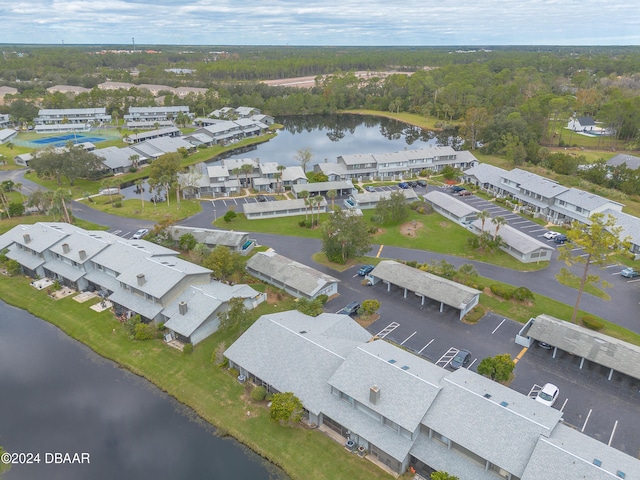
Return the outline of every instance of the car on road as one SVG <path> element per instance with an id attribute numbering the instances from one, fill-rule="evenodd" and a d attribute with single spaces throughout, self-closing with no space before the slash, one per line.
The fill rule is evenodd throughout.
<path id="1" fill-rule="evenodd" d="M 400 182 L 398 185 L 398 187 L 402 189 L 406 189 L 410 188 L 408 183 L 406 182 Z"/>
<path id="2" fill-rule="evenodd" d="M 344 307 L 336 313 L 338 314 L 342 314 L 351 316 L 357 314 L 357 313 L 360 308 L 360 304 L 357 302 L 351 302 Z"/>
<path id="3" fill-rule="evenodd" d="M 558 387 L 550 383 L 546 383 L 542 388 L 536 395 L 535 400 L 548 406 L 553 406 L 558 396 L 559 392 Z"/>
<path id="4" fill-rule="evenodd" d="M 561 235 L 561 233 L 553 231 L 548 231 L 544 233 L 543 236 L 545 239 L 552 240 L 556 237 L 560 235 Z"/>
<path id="5" fill-rule="evenodd" d="M 640 276 L 640 272 L 634 269 L 634 268 L 629 267 L 624 269 L 620 272 L 620 275 L 626 278 L 633 278 L 638 277 Z"/>
<path id="6" fill-rule="evenodd" d="M 369 274 L 375 267 L 374 265 L 363 265 L 358 271 L 358 275 L 361 276 L 365 276 Z"/>
<path id="7" fill-rule="evenodd" d="M 372 193 L 376 191 L 374 187 L 369 185 L 364 187 L 367 192 L 372 192 Z"/>
<path id="8" fill-rule="evenodd" d="M 459 350 L 458 352 L 450 362 L 450 366 L 455 370 L 469 365 L 471 358 L 471 352 L 464 350 Z"/>
<path id="9" fill-rule="evenodd" d="M 416 182 L 418 186 L 422 187 L 426 187 L 427 185 L 427 181 L 423 180 L 417 180 L 417 182 Z"/>
<path id="10" fill-rule="evenodd" d="M 138 230 L 133 234 L 131 238 L 134 239 L 141 239 L 146 235 L 148 234 L 149 230 L 144 228 Z"/>
<path id="11" fill-rule="evenodd" d="M 454 193 L 458 193 L 467 189 L 463 188 L 465 187 L 457 186 L 458 185 L 451 187 L 451 191 Z"/>
<path id="12" fill-rule="evenodd" d="M 563 244 L 569 241 L 566 235 L 562 234 L 555 236 L 553 239 L 554 242 L 559 244 Z"/>

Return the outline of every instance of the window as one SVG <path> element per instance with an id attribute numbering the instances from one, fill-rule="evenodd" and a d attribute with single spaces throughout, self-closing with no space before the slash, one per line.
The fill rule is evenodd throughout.
<path id="1" fill-rule="evenodd" d="M 399 430 L 399 425 L 389 419 L 385 417 L 383 417 L 383 422 L 385 426 L 396 432 L 400 431 Z"/>

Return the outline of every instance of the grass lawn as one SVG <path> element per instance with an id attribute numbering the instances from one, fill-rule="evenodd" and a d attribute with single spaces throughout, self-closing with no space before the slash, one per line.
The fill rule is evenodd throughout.
<path id="1" fill-rule="evenodd" d="M 170 199 L 171 203 L 163 202 L 155 204 L 152 202 L 144 201 L 144 208 L 140 199 L 130 199 L 121 201 L 121 207 L 114 207 L 119 203 L 116 201 L 117 195 L 112 196 L 114 203 L 111 203 L 109 195 L 102 195 L 97 197 L 93 197 L 91 203 L 87 200 L 82 200 L 83 203 L 95 209 L 111 214 L 129 218 L 134 218 L 159 222 L 171 219 L 175 222 L 193 215 L 201 211 L 201 206 L 199 201 L 193 200 L 181 200 L 178 204 L 174 198 Z"/>
<path id="2" fill-rule="evenodd" d="M 346 114 L 369 115 L 393 119 L 412 125 L 430 130 L 438 131 L 442 129 L 435 124 L 442 122 L 442 121 L 430 116 L 426 117 L 421 115 L 404 112 L 395 113 L 393 112 L 387 112 L 372 110 L 358 109 L 356 110 L 350 110 L 342 111 L 341 113 Z M 448 124 L 454 126 L 460 123 L 458 122 L 445 122 Z"/>
<path id="3" fill-rule="evenodd" d="M 452 255 L 505 267 L 520 271 L 533 271 L 547 267 L 548 262 L 541 262 L 537 264 L 524 264 L 502 251 L 490 253 L 469 250 L 467 239 L 475 237 L 471 232 L 436 213 L 424 215 L 411 211 L 408 221 L 416 220 L 421 226 L 413 231 L 411 236 L 401 233 L 399 225 L 382 228 L 382 233 L 374 234 L 370 242 L 387 246 L 396 246 Z M 220 218 L 214 224 L 221 228 L 262 233 L 283 234 L 308 238 L 322 238 L 320 229 L 309 229 L 301 227 L 297 223 L 304 217 L 300 216 L 267 219 L 249 220 L 241 213 L 229 223 Z M 376 210 L 364 210 L 364 216 L 367 221 Z M 320 222 L 324 220 L 328 214 L 320 214 Z"/>
<path id="4" fill-rule="evenodd" d="M 225 370 L 217 366 L 212 360 L 215 350 L 230 345 L 239 335 L 239 331 L 219 332 L 198 345 L 190 356 L 164 345 L 160 340 L 138 342 L 129 340 L 118 322 L 109 312 L 97 313 L 89 309 L 89 302 L 80 305 L 69 297 L 58 301 L 52 299 L 43 291 L 36 291 L 30 286 L 28 278 L 0 276 L 0 295 L 4 300 L 56 325 L 68 334 L 84 343 L 101 355 L 148 379 L 181 402 L 193 408 L 201 417 L 219 428 L 219 433 L 232 435 L 272 462 L 282 467 L 293 479 L 327 479 L 348 478 L 356 480 L 390 479 L 391 477 L 371 463 L 345 451 L 342 445 L 315 431 L 300 427 L 288 428 L 271 423 L 268 417 L 268 410 L 264 402 L 257 404 L 248 399 L 247 391 Z M 275 306 L 262 304 L 252 317 L 276 311 Z M 285 303 L 279 307 L 291 308 Z"/>

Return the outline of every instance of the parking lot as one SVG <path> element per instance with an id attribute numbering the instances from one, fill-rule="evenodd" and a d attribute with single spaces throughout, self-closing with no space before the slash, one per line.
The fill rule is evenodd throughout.
<path id="1" fill-rule="evenodd" d="M 380 283 L 370 287 L 362 286 L 357 266 L 341 274 L 341 295 L 327 304 L 327 311 L 335 311 L 352 301 L 361 302 L 369 297 L 381 301 L 380 318 L 367 328 L 371 334 L 401 346 L 444 368 L 451 369 L 450 361 L 459 350 L 468 350 L 471 354 L 470 362 L 465 368 L 475 371 L 482 358 L 507 353 L 517 361 L 514 378 L 509 387 L 532 398 L 545 383 L 552 383 L 559 388 L 558 398 L 552 408 L 562 411 L 564 421 L 578 430 L 635 457 L 640 449 L 640 438 L 636 433 L 640 427 L 640 381 L 615 373 L 611 381 L 607 380 L 609 370 L 586 362 L 581 370 L 579 358 L 560 352 L 552 359 L 552 350 L 547 350 L 535 344 L 528 349 L 515 344 L 515 336 L 523 325 L 490 312 L 474 325 L 459 321 L 457 310 L 446 308 L 439 313 L 439 304 L 429 303 L 421 305 L 420 298 L 409 292 L 405 299 L 402 290 L 392 287 L 390 292 Z"/>

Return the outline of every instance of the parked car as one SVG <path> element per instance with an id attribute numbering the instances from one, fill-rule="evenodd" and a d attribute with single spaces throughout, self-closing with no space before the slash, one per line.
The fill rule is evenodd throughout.
<path id="1" fill-rule="evenodd" d="M 412 181 L 408 182 L 409 187 L 414 188 L 416 188 L 418 185 L 419 184 L 415 181 Z"/>
<path id="2" fill-rule="evenodd" d="M 552 349 L 552 345 L 549 344 L 544 342 L 539 341 L 538 344 L 538 346 L 546 350 L 550 350 Z"/>
<path id="3" fill-rule="evenodd" d="M 562 234 L 559 235 L 555 236 L 553 239 L 554 242 L 559 244 L 563 244 L 569 241 L 566 235 Z"/>
<path id="4" fill-rule="evenodd" d="M 257 197 L 257 201 L 260 202 L 267 202 L 267 200 L 266 196 L 262 195 L 260 195 Z"/>
<path id="5" fill-rule="evenodd" d="M 144 237 L 144 236 L 148 234 L 149 230 L 144 228 L 138 230 L 133 234 L 131 238 L 134 239 L 140 239 Z"/>
<path id="6" fill-rule="evenodd" d="M 558 396 L 559 392 L 558 387 L 550 383 L 546 383 L 542 388 L 536 395 L 535 400 L 548 406 L 553 406 Z"/>
<path id="7" fill-rule="evenodd" d="M 633 268 L 629 267 L 624 269 L 620 272 L 620 275 L 626 278 L 634 278 L 640 276 L 640 272 L 639 272 Z"/>
<path id="8" fill-rule="evenodd" d="M 347 305 L 337 312 L 337 314 L 343 314 L 351 316 L 357 313 L 360 308 L 360 304 L 357 302 L 352 302 Z"/>
<path id="9" fill-rule="evenodd" d="M 455 370 L 456 370 L 462 367 L 466 367 L 470 363 L 471 357 L 471 353 L 466 350 L 459 350 L 458 352 L 450 362 L 450 366 Z"/>
<path id="10" fill-rule="evenodd" d="M 416 182 L 418 186 L 422 187 L 426 187 L 427 185 L 427 181 L 423 180 L 417 180 L 417 182 Z"/>
<path id="11" fill-rule="evenodd" d="M 554 238 L 560 235 L 562 235 L 558 232 L 552 231 L 548 231 L 543 234 L 544 239 L 545 238 L 551 240 L 556 239 Z"/>
<path id="12" fill-rule="evenodd" d="M 466 190 L 465 188 L 457 185 L 450 188 L 453 193 L 457 193 Z"/>
<path id="13" fill-rule="evenodd" d="M 398 185 L 398 187 L 402 189 L 406 189 L 410 188 L 408 183 L 406 182 L 400 182 Z"/>
<path id="14" fill-rule="evenodd" d="M 374 265 L 363 265 L 358 271 L 358 275 L 363 276 L 365 276 L 369 274 L 375 267 Z"/>
<path id="15" fill-rule="evenodd" d="M 457 193 L 458 196 L 469 196 L 473 194 L 474 193 L 468 190 L 463 190 Z"/>
<path id="16" fill-rule="evenodd" d="M 368 192 L 374 192 L 376 191 L 374 187 L 372 186 L 365 186 L 365 190 Z"/>

